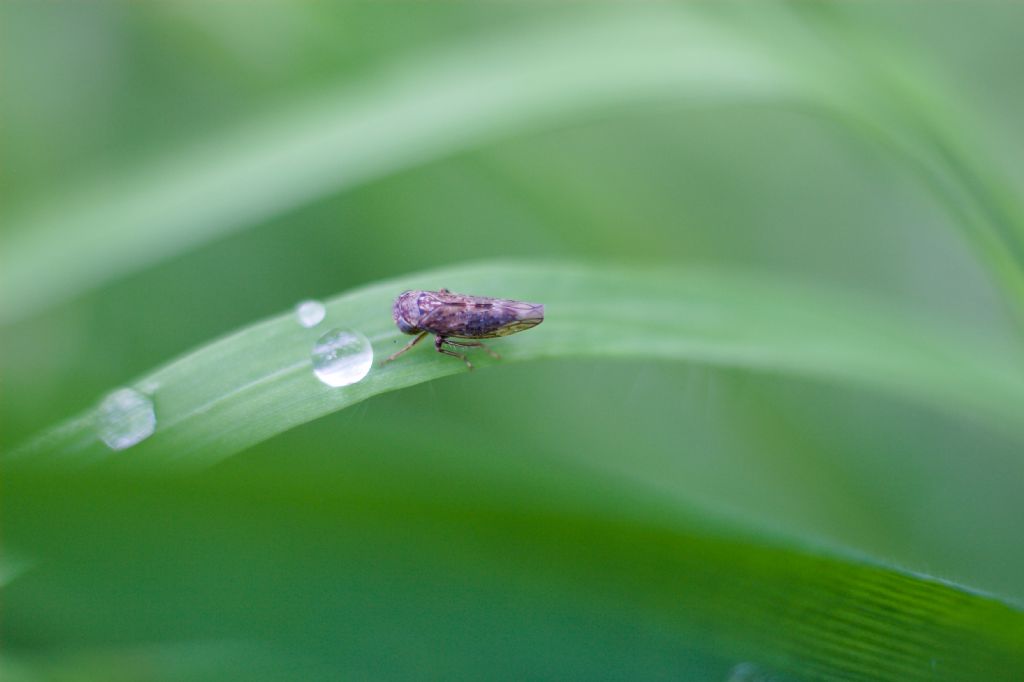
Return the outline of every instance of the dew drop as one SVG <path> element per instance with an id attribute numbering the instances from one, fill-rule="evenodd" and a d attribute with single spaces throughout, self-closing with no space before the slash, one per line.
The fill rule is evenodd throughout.
<path id="1" fill-rule="evenodd" d="M 131 388 L 122 388 L 108 395 L 100 404 L 97 410 L 97 426 L 100 439 L 113 450 L 118 451 L 128 448 L 144 440 L 153 434 L 156 426 L 156 419 L 152 400 L 141 392 Z"/>
<path id="2" fill-rule="evenodd" d="M 361 333 L 349 329 L 335 328 L 321 336 L 314 346 L 311 355 L 314 374 L 322 382 L 333 387 L 346 386 L 362 380 L 369 372 L 373 363 L 373 349 L 368 339 Z"/>
<path id="3" fill-rule="evenodd" d="M 303 327 L 310 328 L 316 326 L 325 318 L 326 312 L 324 304 L 318 301 L 312 300 L 305 300 L 296 305 L 295 310 L 295 314 L 298 321 Z"/>

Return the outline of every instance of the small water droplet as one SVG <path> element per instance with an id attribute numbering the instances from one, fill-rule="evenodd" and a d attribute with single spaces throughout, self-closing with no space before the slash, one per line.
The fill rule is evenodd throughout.
<path id="1" fill-rule="evenodd" d="M 368 339 L 361 333 L 349 329 L 335 328 L 321 336 L 314 346 L 311 355 L 314 373 L 321 382 L 333 387 L 346 386 L 362 380 L 369 372 L 373 363 L 373 349 Z"/>
<path id="2" fill-rule="evenodd" d="M 122 388 L 108 395 L 100 404 L 97 410 L 97 426 L 100 438 L 107 446 L 116 451 L 128 448 L 144 440 L 153 434 L 156 424 L 156 419 L 152 400 L 141 392 L 131 388 Z"/>
<path id="3" fill-rule="evenodd" d="M 300 324 L 304 327 L 310 328 L 315 326 L 325 319 L 326 309 L 323 303 L 313 300 L 305 300 L 296 305 L 295 312 L 297 318 Z"/>

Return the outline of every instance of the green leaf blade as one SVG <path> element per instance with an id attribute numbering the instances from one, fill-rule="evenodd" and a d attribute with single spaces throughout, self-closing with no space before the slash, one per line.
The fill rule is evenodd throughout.
<path id="1" fill-rule="evenodd" d="M 155 436 L 115 458 L 145 464 L 184 462 L 202 465 L 221 459 L 291 428 L 381 393 L 466 371 L 464 364 L 421 347 L 384 366 L 381 361 L 407 340 L 392 323 L 389 309 L 395 296 L 405 289 L 446 287 L 467 293 L 517 298 L 546 303 L 547 319 L 538 328 L 494 343 L 505 358 L 498 362 L 473 356 L 480 366 L 552 358 L 590 357 L 675 360 L 751 369 L 885 390 L 1022 435 L 1017 406 L 1024 403 L 1024 365 L 1011 346 L 976 342 L 936 326 L 907 320 L 883 307 L 840 292 L 811 291 L 800 284 L 761 274 L 712 269 L 646 270 L 565 263 L 488 263 L 437 270 L 372 285 L 327 301 L 327 319 L 314 329 L 303 328 L 289 312 L 212 343 L 133 383 L 136 388 L 153 395 L 159 425 Z M 333 389 L 314 378 L 309 353 L 317 337 L 336 326 L 364 333 L 374 345 L 375 365 L 363 382 Z M 103 446 L 90 435 L 87 414 L 14 454 L 25 458 L 43 454 L 103 459 Z"/>

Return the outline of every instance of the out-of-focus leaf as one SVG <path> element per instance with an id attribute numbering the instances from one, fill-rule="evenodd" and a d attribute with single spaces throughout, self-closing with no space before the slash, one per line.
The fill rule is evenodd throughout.
<path id="1" fill-rule="evenodd" d="M 777 96 L 789 88 L 777 66 L 700 16 L 663 8 L 652 12 L 597 14 L 512 34 L 473 39 L 435 53 L 410 57 L 361 84 L 346 82 L 235 131 L 197 143 L 192 149 L 100 181 L 72 196 L 63 196 L 32 213 L 7 218 L 11 226 L 0 238 L 0 320 L 9 320 L 227 232 L 250 226 L 303 203 L 363 181 L 466 148 L 511 131 L 563 121 L 589 109 L 600 109 L 658 98 L 721 98 Z"/>
<path id="2" fill-rule="evenodd" d="M 759 531 L 745 532 L 658 498 L 620 478 L 608 481 L 579 471 L 545 480 L 525 474 L 497 480 L 426 468 L 428 461 L 400 471 L 337 447 L 350 464 L 330 471 L 308 469 L 285 450 L 267 449 L 275 463 L 211 470 L 198 479 L 102 476 L 14 477 L 15 515 L 19 534 L 41 533 L 38 549 L 49 570 L 21 581 L 5 598 L 5 630 L 15 634 L 55 619 L 71 629 L 78 648 L 116 640 L 127 650 L 119 657 L 100 649 L 98 670 L 126 670 L 147 662 L 157 672 L 176 671 L 185 679 L 206 679 L 188 657 L 169 667 L 146 642 L 187 635 L 194 641 L 214 640 L 226 631 L 249 647 L 265 642 L 264 675 L 279 680 L 273 652 L 282 649 L 316 671 L 399 680 L 422 679 L 425 670 L 444 678 L 487 679 L 727 679 L 730 670 L 754 669 L 766 679 L 875 681 L 1013 679 L 1024 670 L 1024 613 L 1014 606 L 932 579 Z M 252 662 L 213 642 L 203 658 L 225 677 L 246 679 Z M 33 510 L 55 506 L 69 514 L 56 529 L 57 517 L 32 516 Z M 39 594 L 64 594 L 64 600 L 37 608 Z"/>
<path id="3" fill-rule="evenodd" d="M 993 166 L 981 181 L 942 118 L 943 96 L 920 82 L 912 97 L 892 88 L 888 81 L 857 70 L 827 41 L 831 36 L 775 7 L 752 15 L 706 12 L 698 8 L 659 7 L 628 11 L 588 11 L 565 20 L 468 41 L 431 54 L 410 57 L 360 84 L 348 82 L 217 138 L 198 141 L 191 149 L 108 178 L 6 220 L 12 226 L 0 235 L 0 321 L 11 321 L 108 280 L 226 233 L 257 224 L 283 212 L 356 184 L 514 132 L 582 118 L 592 112 L 659 101 L 777 101 L 824 110 L 887 144 L 925 179 L 951 210 L 965 235 L 1007 290 L 1011 307 L 1024 306 L 1024 231 L 1012 196 L 989 187 L 1000 176 Z"/>

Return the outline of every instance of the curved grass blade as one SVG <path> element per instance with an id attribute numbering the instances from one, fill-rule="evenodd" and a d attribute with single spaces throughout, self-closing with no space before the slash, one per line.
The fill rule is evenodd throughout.
<path id="1" fill-rule="evenodd" d="M 776 66 L 697 14 L 659 9 L 636 12 L 601 12 L 509 34 L 492 35 L 408 59 L 362 83 L 344 83 L 241 129 L 198 142 L 192 149 L 103 180 L 20 215 L 5 218 L 9 228 L 0 234 L 0 322 L 8 322 L 91 287 L 224 234 L 247 227 L 344 188 L 468 148 L 511 132 L 555 123 L 591 110 L 661 98 L 723 99 L 773 97 L 790 88 Z"/>
<path id="2" fill-rule="evenodd" d="M 922 56 L 913 54 L 901 36 L 858 21 L 851 14 L 833 7 L 807 14 L 816 30 L 829 44 L 841 46 L 841 54 L 856 56 L 856 73 L 837 64 L 830 69 L 844 76 L 834 79 L 823 98 L 845 123 L 884 144 L 916 173 L 933 196 L 945 209 L 1008 295 L 1007 301 L 1019 324 L 1024 324 L 1024 206 L 1012 189 L 1012 185 L 982 131 L 983 122 L 963 107 L 962 99 L 954 96 L 956 85 L 946 82 Z"/>
<path id="3" fill-rule="evenodd" d="M 977 159 L 957 136 L 980 137 L 964 117 L 947 121 L 948 99 L 941 88 L 921 78 L 910 95 L 876 70 L 835 51 L 832 36 L 778 6 L 718 12 L 689 7 L 656 7 L 598 11 L 474 40 L 405 61 L 361 84 L 345 83 L 234 132 L 196 143 L 192 149 L 100 181 L 71 195 L 48 197 L 46 207 L 3 218 L 8 227 L 0 236 L 0 323 L 7 323 L 114 278 L 233 231 L 243 229 L 340 190 L 516 132 L 547 126 L 613 107 L 656 101 L 724 102 L 778 101 L 819 110 L 879 141 L 921 176 L 1007 293 L 1008 304 L 1024 320 L 1024 229 L 1019 202 L 1007 191 L 992 159 Z M 851 27 L 840 21 L 838 34 Z"/>
<path id="4" fill-rule="evenodd" d="M 494 344 L 504 360 L 473 356 L 478 366 L 551 358 L 599 357 L 633 359 L 658 358 L 758 370 L 884 390 L 1024 436 L 1019 406 L 1024 404 L 1024 356 L 1019 349 L 961 335 L 957 331 L 915 320 L 902 312 L 849 295 L 762 275 L 704 268 L 669 270 L 635 269 L 559 263 L 537 264 L 488 263 L 434 270 L 368 286 L 328 300 L 326 320 L 313 330 L 304 327 L 289 313 L 256 324 L 198 350 L 133 383 L 135 389 L 154 398 L 157 431 L 150 439 L 115 455 L 115 460 L 150 465 L 175 462 L 201 465 L 221 459 L 293 427 L 382 393 L 465 371 L 464 364 L 422 347 L 383 367 L 379 362 L 407 341 L 390 319 L 393 298 L 404 289 L 449 289 L 481 295 L 496 295 L 546 303 L 547 318 L 542 326 Z M 335 326 L 358 330 L 372 341 L 376 363 L 365 380 L 334 389 L 315 379 L 309 352 L 320 335 Z M 97 437 L 94 413 L 72 419 L 12 454 L 37 461 L 86 462 L 111 455 Z"/>
<path id="5" fill-rule="evenodd" d="M 682 665 L 701 663 L 687 678 L 727 680 L 730 669 L 762 671 L 755 679 L 880 681 L 1017 679 L 1024 670 L 1024 610 L 963 588 L 842 553 L 822 551 L 756 531 L 741 532 L 629 483 L 574 470 L 575 475 L 545 479 L 532 475 L 470 478 L 396 467 L 372 457 L 334 469 L 307 470 L 277 455 L 274 465 L 231 467 L 187 477 L 111 476 L 97 471 L 14 478 L 10 525 L 23 534 L 35 529 L 48 570 L 35 585 L 5 593 L 5 630 L 35 632 L 54 614 L 37 608 L 40 588 L 90 596 L 64 606 L 63 637 L 85 629 L 91 642 L 115 641 L 123 648 L 137 625 L 152 638 L 228 632 L 243 639 L 264 638 L 267 652 L 283 648 L 300 658 L 312 651 L 328 671 L 372 668 L 379 679 L 411 679 L 409 663 L 451 679 L 595 678 L 608 679 L 673 679 Z M 65 517 L 46 513 L 54 489 L 60 490 L 60 509 L 83 512 Z"/>

